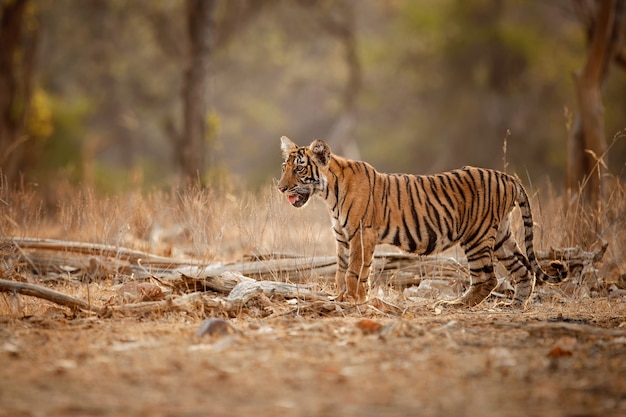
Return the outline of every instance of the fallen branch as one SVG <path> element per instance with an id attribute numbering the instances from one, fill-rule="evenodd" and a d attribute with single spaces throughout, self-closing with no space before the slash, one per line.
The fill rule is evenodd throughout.
<path id="1" fill-rule="evenodd" d="M 238 306 L 220 297 L 209 297 L 205 292 L 193 292 L 195 293 L 186 294 L 179 297 L 156 301 L 150 301 L 138 303 L 133 303 L 114 306 L 107 306 L 105 309 L 105 314 L 109 314 L 118 313 L 127 315 L 132 314 L 145 314 L 159 312 L 186 310 L 191 310 L 200 305 L 205 308 L 216 309 L 226 312 L 237 310 Z"/>
<path id="2" fill-rule="evenodd" d="M 246 261 L 236 262 L 221 266 L 183 266 L 175 269 L 175 271 L 187 276 L 196 278 L 203 279 L 219 276 L 226 272 L 237 272 L 243 275 L 257 278 L 258 279 L 268 279 L 287 278 L 291 281 L 301 281 L 307 278 L 334 274 L 336 266 L 336 257 L 332 256 L 310 258 L 295 256 L 288 258 L 271 259 L 263 258 L 253 261 Z"/>
<path id="3" fill-rule="evenodd" d="M 300 285 L 269 281 L 257 281 L 237 273 L 223 273 L 225 281 L 232 283 L 236 282 L 226 298 L 211 296 L 205 292 L 195 292 L 177 297 L 172 297 L 162 300 L 118 305 L 100 306 L 93 305 L 82 300 L 45 287 L 23 282 L 0 279 L 0 292 L 12 292 L 43 299 L 75 310 L 92 311 L 102 316 L 113 313 L 134 314 L 180 310 L 188 310 L 199 304 L 208 309 L 218 309 L 224 312 L 228 313 L 242 309 L 247 303 L 261 295 L 268 297 L 278 296 L 288 299 L 299 299 L 305 301 L 329 301 L 328 294 L 314 292 Z"/>
<path id="4" fill-rule="evenodd" d="M 123 247 L 103 244 L 81 242 L 65 241 L 50 239 L 22 238 L 6 238 L 0 240 L 0 245 L 15 245 L 21 249 L 36 250 L 47 250 L 59 252 L 108 257 L 134 262 L 138 260 L 142 260 L 147 263 L 156 264 L 162 264 L 168 266 L 175 264 L 189 264 L 194 262 L 187 260 L 177 260 Z"/>
<path id="5" fill-rule="evenodd" d="M 262 293 L 268 297 L 275 296 L 286 298 L 307 300 L 326 301 L 330 300 L 328 294 L 314 292 L 297 284 L 284 283 L 271 281 L 257 281 L 247 277 L 240 275 L 240 282 L 232 289 L 227 298 L 228 301 L 244 305 L 257 294 Z"/>
<path id="6" fill-rule="evenodd" d="M 543 266 L 551 260 L 560 260 L 567 265 L 570 277 L 581 275 L 585 269 L 592 268 L 594 264 L 599 263 L 602 259 L 608 247 L 608 242 L 600 242 L 593 246 L 600 246 L 596 251 L 584 251 L 581 247 L 563 248 L 554 248 L 542 251 L 538 251 L 537 256 Z"/>
<path id="7" fill-rule="evenodd" d="M 0 292 L 12 292 L 44 299 L 69 308 L 76 310 L 92 311 L 102 315 L 106 309 L 96 306 L 77 298 L 72 297 L 60 292 L 44 287 L 28 283 L 8 280 L 0 279 Z"/>
<path id="8" fill-rule="evenodd" d="M 523 329 L 533 335 L 555 337 L 553 338 L 568 336 L 579 338 L 584 337 L 592 337 L 596 338 L 609 337 L 626 337 L 626 330 L 618 329 L 610 329 L 602 328 L 588 324 L 561 322 L 522 323 L 504 322 L 494 322 L 494 325 L 504 327 Z"/>
<path id="9" fill-rule="evenodd" d="M 185 292 L 212 290 L 228 294 L 238 282 L 226 279 L 224 274 L 234 272 L 262 281 L 288 282 L 295 283 L 332 281 L 336 270 L 336 256 L 309 257 L 279 254 L 259 255 L 240 261 L 224 265 L 208 265 L 200 261 L 169 258 L 116 246 L 45 239 L 7 238 L 0 240 L 0 255 L 13 270 L 5 271 L 5 277 L 14 272 L 24 275 L 29 273 L 38 280 L 91 280 L 113 278 L 118 280 L 155 278 L 161 282 Z M 419 284 L 423 279 L 469 280 L 469 273 L 465 259 L 451 256 L 429 256 L 425 257 L 398 252 L 376 252 L 373 263 L 372 284 L 391 285 L 400 289 Z M 578 247 L 538 251 L 538 258 L 541 264 L 548 269 L 550 260 L 560 260 L 568 266 L 570 282 L 591 282 L 590 278 L 597 277 L 596 263 L 600 262 L 606 249 L 605 243 L 595 251 L 585 251 Z"/>

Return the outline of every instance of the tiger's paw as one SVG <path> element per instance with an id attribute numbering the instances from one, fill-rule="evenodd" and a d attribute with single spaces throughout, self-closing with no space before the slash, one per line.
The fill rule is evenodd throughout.
<path id="1" fill-rule="evenodd" d="M 346 296 L 346 292 L 345 290 L 341 292 L 334 296 L 330 296 L 329 299 L 332 301 L 338 302 L 342 302 L 347 298 Z"/>
<path id="2" fill-rule="evenodd" d="M 359 294 L 359 293 L 352 295 L 348 293 L 346 293 L 344 297 L 343 296 L 342 301 L 347 302 L 349 302 L 353 304 L 361 304 L 367 301 L 367 297 L 366 294 Z"/>
<path id="3" fill-rule="evenodd" d="M 368 291 L 367 282 L 360 282 L 356 280 L 349 280 L 347 283 L 346 289 L 344 293 L 343 301 L 351 302 L 354 304 L 359 304 L 367 301 L 367 297 Z"/>

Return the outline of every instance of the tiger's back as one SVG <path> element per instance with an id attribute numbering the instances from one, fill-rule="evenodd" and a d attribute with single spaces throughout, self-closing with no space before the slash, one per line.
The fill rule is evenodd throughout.
<path id="1" fill-rule="evenodd" d="M 429 176 L 401 174 L 382 174 L 375 171 L 375 181 L 371 184 L 374 201 L 380 202 L 372 207 L 373 222 L 378 232 L 378 243 L 392 244 L 412 253 L 427 255 L 445 250 L 458 243 L 463 244 L 470 243 L 473 237 L 482 235 L 488 225 L 499 224 L 513 207 L 517 193 L 518 180 L 502 172 L 472 167 L 465 168 Z M 356 176 L 353 181 L 360 181 Z"/>
<path id="2" fill-rule="evenodd" d="M 548 276 L 539 266 L 534 255 L 533 242 L 532 216 L 526 192 L 517 178 L 495 170 L 469 167 L 434 175 L 382 174 L 365 162 L 350 160 L 334 155 L 323 141 L 315 141 L 308 147 L 299 147 L 283 136 L 284 169 L 278 188 L 288 195 L 289 201 L 296 207 L 304 205 L 310 196 L 317 195 L 325 200 L 330 212 L 337 244 L 337 269 L 336 280 L 341 300 L 344 296 L 358 300 L 364 299 L 375 246 L 380 243 L 392 244 L 410 252 L 425 255 L 442 251 L 459 243 L 468 258 L 472 283 L 467 292 L 452 304 L 476 305 L 485 299 L 497 284 L 493 268 L 494 257 L 504 265 L 517 283 L 513 304 L 524 305 L 532 292 L 536 274 L 540 279 L 550 282 L 559 282 L 565 277 L 566 271 L 562 264 L 554 267 L 562 272 L 556 277 Z M 527 258 L 520 250 L 510 231 L 509 214 L 517 201 L 520 207 L 524 223 Z"/>

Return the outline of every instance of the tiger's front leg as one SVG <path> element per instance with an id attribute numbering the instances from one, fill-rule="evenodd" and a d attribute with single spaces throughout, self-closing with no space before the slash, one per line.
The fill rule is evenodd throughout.
<path id="1" fill-rule="evenodd" d="M 340 234 L 335 238 L 337 238 L 337 269 L 335 277 L 336 288 L 338 293 L 334 300 L 339 301 L 343 301 L 346 294 L 347 289 L 346 282 L 346 272 L 348 267 L 349 255 L 349 243 L 342 239 Z"/>
<path id="2" fill-rule="evenodd" d="M 345 275 L 346 291 L 346 297 L 357 302 L 361 302 L 366 300 L 369 284 L 369 278 L 376 241 L 373 229 L 369 228 L 361 228 L 353 237 L 350 241 L 349 246 L 349 259 L 348 268 Z"/>
<path id="3" fill-rule="evenodd" d="M 335 274 L 335 284 L 337 287 L 337 295 L 335 298 L 336 301 L 342 301 L 346 294 L 347 289 L 346 282 L 346 272 L 348 269 L 348 259 L 350 255 L 350 250 L 347 244 L 343 245 L 337 240 L 337 271 Z"/>

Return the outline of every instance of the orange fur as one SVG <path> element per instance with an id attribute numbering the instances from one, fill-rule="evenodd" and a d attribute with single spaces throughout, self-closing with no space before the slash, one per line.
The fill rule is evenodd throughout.
<path id="1" fill-rule="evenodd" d="M 513 304 L 523 307 L 531 295 L 535 284 L 535 273 L 540 280 L 553 283 L 563 281 L 567 272 L 564 265 L 555 262 L 553 266 L 561 273 L 554 277 L 545 273 L 538 264 L 534 253 L 532 219 L 528 197 L 521 183 L 517 178 L 495 170 L 468 167 L 435 175 L 382 174 L 365 162 L 346 159 L 333 154 L 325 142 L 316 139 L 307 147 L 300 147 L 284 136 L 280 144 L 285 160 L 278 188 L 287 195 L 290 203 L 297 207 L 303 207 L 314 194 L 326 201 L 330 213 L 337 244 L 337 266 L 336 280 L 339 301 L 345 298 L 361 301 L 365 300 L 375 245 L 382 243 L 392 244 L 409 252 L 425 255 L 440 252 L 456 244 L 462 247 L 468 259 L 472 282 L 466 293 L 452 304 L 471 306 L 479 304 L 493 291 L 497 284 L 493 263 L 494 257 L 506 267 L 516 285 Z M 526 255 L 522 254 L 510 230 L 509 215 L 517 202 L 524 222 Z"/>

